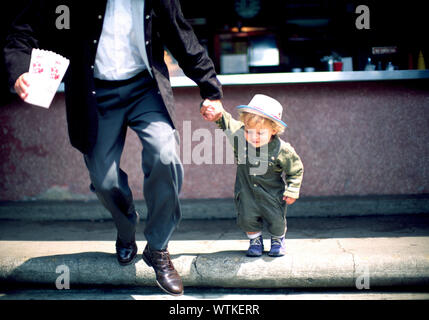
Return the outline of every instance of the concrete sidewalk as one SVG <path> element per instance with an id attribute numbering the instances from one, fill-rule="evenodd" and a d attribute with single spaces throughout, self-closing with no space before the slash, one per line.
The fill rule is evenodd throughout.
<path id="1" fill-rule="evenodd" d="M 182 276 L 185 286 L 208 287 L 274 288 L 316 288 L 339 287 L 357 288 L 391 286 L 424 286 L 429 284 L 429 214 L 398 215 L 307 218 L 289 218 L 287 240 L 288 253 L 282 258 L 270 258 L 266 254 L 260 258 L 245 257 L 248 241 L 232 219 L 198 220 L 183 220 L 170 243 L 169 248 L 175 267 Z M 71 287 L 81 285 L 98 285 L 155 286 L 155 276 L 153 270 L 142 261 L 141 254 L 146 243 L 143 236 L 144 222 L 139 223 L 137 237 L 139 252 L 137 261 L 130 266 L 122 267 L 117 263 L 114 248 L 116 232 L 112 221 L 77 221 L 19 220 L 2 219 L 0 223 L 0 281 L 4 282 L 41 284 L 54 289 L 59 276 L 65 276 L 65 271 L 69 271 Z M 270 245 L 267 233 L 265 233 L 265 249 L 269 250 Z"/>

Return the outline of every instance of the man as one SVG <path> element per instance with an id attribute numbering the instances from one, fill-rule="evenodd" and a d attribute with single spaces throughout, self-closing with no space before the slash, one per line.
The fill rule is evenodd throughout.
<path id="1" fill-rule="evenodd" d="M 183 285 L 180 277 L 171 262 L 167 247 L 169 240 L 181 217 L 181 211 L 178 197 L 183 179 L 183 168 L 175 152 L 175 121 L 172 91 L 164 59 L 164 45 L 170 50 L 186 74 L 197 83 L 206 109 L 221 103 L 222 91 L 211 60 L 183 16 L 178 0 L 63 0 L 59 1 L 33 0 L 13 23 L 4 51 L 10 84 L 22 99 L 26 98 L 28 87 L 32 85 L 27 76 L 32 47 L 56 51 L 70 59 L 70 65 L 64 80 L 68 128 L 71 144 L 83 153 L 91 181 L 91 187 L 102 203 L 111 213 L 117 229 L 116 252 L 120 265 L 132 264 L 137 252 L 135 233 L 138 219 L 126 173 L 121 170 L 119 164 L 124 145 L 127 127 L 133 128 L 143 144 L 142 165 L 144 176 L 144 195 L 148 208 L 147 222 L 144 233 L 148 243 L 142 254 L 144 261 L 154 268 L 158 285 L 166 292 L 175 295 L 183 294 Z M 60 19 L 70 18 L 70 26 L 64 23 Z M 206 113 L 205 120 L 212 120 L 213 114 Z M 161 148 L 168 148 L 172 152 L 166 152 Z M 69 18 L 60 15 L 70 13 Z"/>

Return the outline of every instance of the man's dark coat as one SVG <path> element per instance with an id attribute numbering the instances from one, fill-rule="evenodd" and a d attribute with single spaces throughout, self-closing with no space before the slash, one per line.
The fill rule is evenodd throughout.
<path id="1" fill-rule="evenodd" d="M 9 74 L 9 83 L 12 88 L 18 76 L 28 71 L 32 47 L 52 50 L 70 59 L 70 66 L 64 79 L 68 128 L 71 144 L 82 152 L 87 153 L 91 151 L 97 139 L 97 120 L 96 97 L 93 72 L 97 46 L 101 33 L 107 0 L 33 0 L 28 6 L 16 19 L 7 38 L 4 51 L 6 67 Z M 144 25 L 146 46 L 149 64 L 166 107 L 175 126 L 174 101 L 167 68 L 164 59 L 164 47 L 167 47 L 179 63 L 185 74 L 198 84 L 202 98 L 218 99 L 222 97 L 221 85 L 217 79 L 213 64 L 205 50 L 199 43 L 192 29 L 183 16 L 178 0 L 145 0 Z M 70 28 L 60 28 L 63 26 L 61 5 L 66 5 L 70 12 Z"/>

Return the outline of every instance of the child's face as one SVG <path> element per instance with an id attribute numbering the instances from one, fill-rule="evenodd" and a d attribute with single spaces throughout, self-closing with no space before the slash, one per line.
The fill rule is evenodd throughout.
<path id="1" fill-rule="evenodd" d="M 247 141 L 255 147 L 257 148 L 266 144 L 270 142 L 272 138 L 276 133 L 276 131 L 270 125 L 258 123 L 254 124 L 254 123 L 250 124 L 249 123 L 245 124 L 245 137 Z"/>

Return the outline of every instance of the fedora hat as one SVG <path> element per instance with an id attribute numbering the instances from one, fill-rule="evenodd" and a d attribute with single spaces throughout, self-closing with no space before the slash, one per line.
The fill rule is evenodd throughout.
<path id="1" fill-rule="evenodd" d="M 253 113 L 269 119 L 286 128 L 287 124 L 282 121 L 282 113 L 283 109 L 281 104 L 276 100 L 268 96 L 261 94 L 256 94 L 249 103 L 248 105 L 241 105 L 237 106 L 238 112 L 244 112 Z"/>

